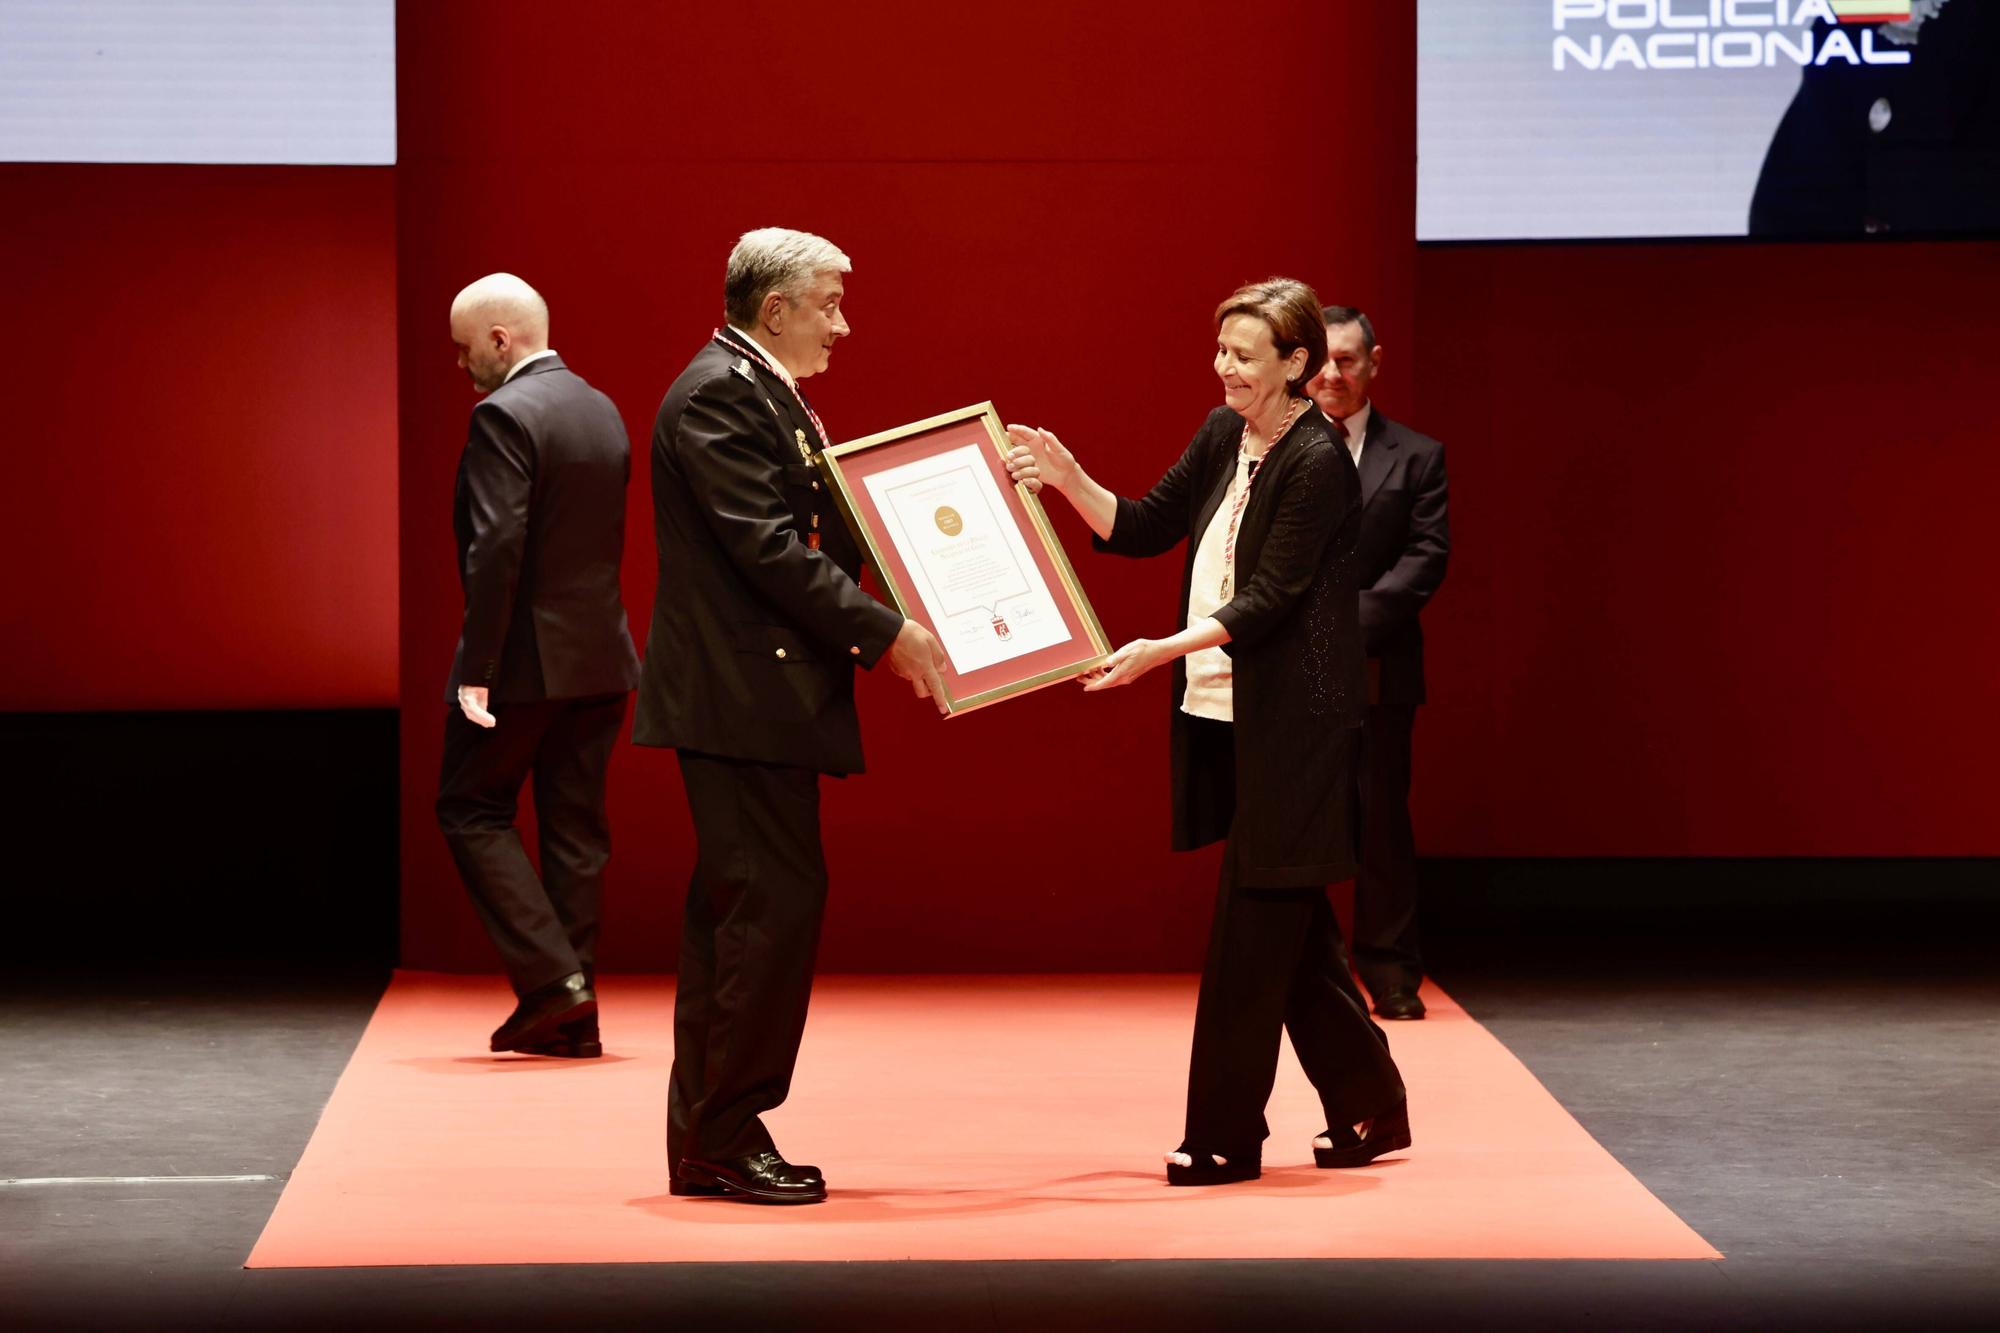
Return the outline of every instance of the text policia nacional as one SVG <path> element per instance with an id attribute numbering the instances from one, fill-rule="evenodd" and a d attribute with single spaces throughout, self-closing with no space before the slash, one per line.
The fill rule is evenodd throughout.
<path id="1" fill-rule="evenodd" d="M 1552 0 L 1552 64 L 1556 71 L 1662 70 L 1851 64 L 1886 65 L 1911 63 L 1912 51 L 1894 28 L 1912 26 L 1912 4 L 1878 0 L 1858 4 L 1824 0 Z M 1876 23 L 1892 25 L 1879 34 Z"/>

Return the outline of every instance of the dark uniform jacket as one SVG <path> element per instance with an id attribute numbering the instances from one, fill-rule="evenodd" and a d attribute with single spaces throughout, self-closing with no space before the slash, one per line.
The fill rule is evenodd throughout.
<path id="1" fill-rule="evenodd" d="M 658 411 L 651 449 L 659 579 L 634 727 L 636 743 L 845 774 L 863 771 L 863 757 L 852 688 L 854 667 L 873 667 L 897 635 L 903 617 L 858 588 L 862 559 L 816 469 L 802 454 L 800 444 L 820 448 L 814 425 L 783 380 L 718 339 L 702 349 L 674 382 Z M 809 544 L 817 513 L 820 549 Z"/>
<path id="2" fill-rule="evenodd" d="M 1379 660 L 1379 681 L 1373 701 L 1389 705 L 1414 705 L 1425 701 L 1424 649 L 1419 614 L 1445 578 L 1449 552 L 1445 458 L 1442 444 L 1386 417 L 1378 408 L 1371 410 L 1359 466 L 1362 508 L 1356 554 L 1360 584 L 1360 616 L 1366 656 Z"/>
<path id="3" fill-rule="evenodd" d="M 622 419 L 612 401 L 566 367 L 556 355 L 529 364 L 476 405 L 459 467 L 454 502 L 454 525 L 465 604 L 461 636 L 446 692 L 450 703 L 461 685 L 489 687 L 494 703 L 618 694 L 636 685 L 640 671 L 619 590 L 630 449 Z"/>
<path id="4" fill-rule="evenodd" d="M 1354 551 L 1360 516 L 1359 484 L 1351 459 L 1318 412 L 1306 411 L 1261 463 L 1237 531 L 1237 594 L 1214 614 L 1232 636 L 1234 776 L 1203 771 L 1192 736 L 1198 721 L 1180 710 L 1187 683 L 1184 657 L 1173 664 L 1171 753 L 1174 849 L 1185 851 L 1229 836 L 1238 862 L 1237 883 L 1256 887 L 1304 887 L 1340 881 L 1353 874 L 1348 752 L 1365 707 Z M 1234 471 L 1244 421 L 1226 406 L 1211 413 L 1178 461 L 1143 499 L 1120 498 L 1111 536 L 1094 540 L 1097 548 L 1128 556 L 1156 556 L 1187 540 L 1179 604 L 1184 625 L 1196 550 Z"/>
<path id="5" fill-rule="evenodd" d="M 1798 92 L 1773 137 L 1753 196 L 1748 229 L 1752 235 L 1824 237 L 1906 233 L 2000 232 L 2000 5 L 1991 0 L 1951 0 L 1914 29 L 1914 43 L 1898 46 L 1878 26 L 1838 25 L 1859 51 L 1867 30 L 1880 52 L 1908 51 L 1908 64 L 1853 64 L 1838 59 L 1805 68 Z M 1814 26 L 1815 50 L 1837 26 L 1821 21 Z"/>

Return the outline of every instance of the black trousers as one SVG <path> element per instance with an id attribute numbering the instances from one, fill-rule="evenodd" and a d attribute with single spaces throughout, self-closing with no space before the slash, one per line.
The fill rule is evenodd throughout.
<path id="1" fill-rule="evenodd" d="M 516 994 L 523 994 L 580 970 L 594 971 L 603 874 L 611 850 L 605 806 L 605 771 L 625 714 L 626 695 L 495 704 L 495 728 L 473 725 L 455 706 L 448 710 L 436 813 L 441 828 L 481 922 L 497 948 Z M 542 873 L 538 876 L 516 830 L 519 793 L 532 775 Z"/>
<path id="2" fill-rule="evenodd" d="M 1382 1030 L 1372 1020 L 1356 985 L 1325 888 L 1262 888 L 1240 882 L 1235 845 L 1225 847 L 1197 1008 L 1190 1063 L 1184 1147 L 1236 1160 L 1258 1156 L 1269 1129 L 1263 1113 L 1275 1081 L 1282 1032 L 1288 1034 L 1303 1070 L 1319 1095 L 1328 1127 L 1354 1125 L 1392 1109 L 1403 1097 L 1403 1085 Z M 1198 749 L 1204 763 L 1233 763 L 1224 723 L 1199 727 Z"/>
<path id="3" fill-rule="evenodd" d="M 681 751 L 677 754 L 698 842 L 696 864 L 687 895 L 678 977 L 667 1139 L 670 1172 L 689 1156 L 710 1160 L 741 1156 L 775 1147 L 759 1116 L 783 1103 L 789 1091 L 807 1013 L 828 881 L 821 840 L 819 774 L 810 769 L 764 764 Z"/>
<path id="4" fill-rule="evenodd" d="M 1355 755 L 1355 818 L 1358 870 L 1355 883 L 1355 965 L 1366 988 L 1376 997 L 1397 989 L 1416 991 L 1424 977 L 1418 934 L 1416 849 L 1409 807 L 1415 706 L 1375 706 L 1368 708 Z"/>

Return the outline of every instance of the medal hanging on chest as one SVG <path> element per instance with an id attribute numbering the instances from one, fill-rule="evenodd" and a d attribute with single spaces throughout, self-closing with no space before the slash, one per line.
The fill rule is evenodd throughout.
<path id="1" fill-rule="evenodd" d="M 830 443 L 821 420 L 794 384 L 776 369 L 757 349 L 727 335 L 720 328 L 712 334 L 716 340 L 730 350 L 741 354 L 746 360 L 754 362 L 790 388 L 794 397 L 811 422 L 823 451 Z M 808 549 L 818 551 L 822 547 L 821 517 L 816 507 L 810 514 L 810 526 L 805 538 Z M 793 428 L 794 441 L 803 462 L 810 465 L 814 462 L 815 452 L 803 428 Z M 767 395 L 766 404 L 783 429 L 783 415 Z M 816 480 L 813 485 L 816 491 L 819 485 Z"/>
<path id="2" fill-rule="evenodd" d="M 810 517 L 811 526 L 807 536 L 807 544 L 810 549 L 817 550 L 821 549 L 820 515 L 815 507 Z M 813 455 L 805 436 L 803 429 L 794 429 L 795 440 L 803 459 L 810 463 Z M 818 485 L 816 480 L 813 484 L 816 490 Z"/>

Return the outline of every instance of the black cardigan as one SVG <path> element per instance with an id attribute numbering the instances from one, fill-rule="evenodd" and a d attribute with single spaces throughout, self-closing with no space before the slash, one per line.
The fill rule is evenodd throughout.
<path id="1" fill-rule="evenodd" d="M 1317 411 L 1308 409 L 1260 464 L 1236 537 L 1237 592 L 1214 616 L 1229 632 L 1234 681 L 1234 782 L 1197 765 L 1192 737 L 1196 720 L 1180 710 L 1186 686 L 1185 657 L 1173 662 L 1171 747 L 1173 848 L 1186 851 L 1229 836 L 1239 884 L 1250 887 L 1304 887 L 1345 880 L 1354 872 L 1348 755 L 1366 703 L 1354 551 L 1360 516 L 1359 481 L 1351 458 Z M 1093 541 L 1097 549 L 1139 558 L 1160 555 L 1187 539 L 1180 600 L 1181 624 L 1185 623 L 1196 547 L 1218 508 L 1234 469 L 1244 422 L 1222 406 L 1211 413 L 1180 458 L 1143 499 L 1120 498 L 1111 536 Z"/>

